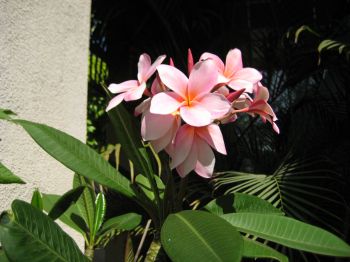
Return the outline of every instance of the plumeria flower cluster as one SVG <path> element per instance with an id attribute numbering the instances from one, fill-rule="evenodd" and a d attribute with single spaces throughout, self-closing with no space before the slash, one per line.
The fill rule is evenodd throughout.
<path id="1" fill-rule="evenodd" d="M 188 52 L 188 76 L 176 68 L 170 58 L 170 65 L 162 64 L 166 56 L 159 56 L 153 64 L 148 54 L 143 54 L 139 57 L 137 80 L 131 80 L 116 84 L 111 84 L 108 89 L 113 93 L 118 94 L 109 103 L 107 111 L 113 108 L 123 101 L 138 100 L 144 96 L 148 97 L 135 108 L 135 116 L 141 115 L 141 134 L 143 139 L 150 142 L 157 152 L 165 150 L 171 158 L 171 169 L 175 168 L 180 176 L 184 177 L 193 170 L 199 175 L 209 179 L 213 173 L 215 162 L 215 158 L 212 148 L 222 154 L 226 154 L 225 143 L 219 125 L 234 122 L 240 113 L 247 113 L 254 116 L 259 115 L 264 122 L 270 122 L 274 130 L 279 134 L 279 129 L 275 123 L 277 117 L 268 103 L 269 95 L 268 89 L 261 84 L 262 74 L 254 68 L 243 67 L 241 51 L 237 49 L 231 49 L 227 54 L 225 64 L 216 54 L 206 53 L 202 54 L 198 62 L 194 64 L 191 51 Z M 147 81 L 152 81 L 151 87 L 147 89 Z"/>

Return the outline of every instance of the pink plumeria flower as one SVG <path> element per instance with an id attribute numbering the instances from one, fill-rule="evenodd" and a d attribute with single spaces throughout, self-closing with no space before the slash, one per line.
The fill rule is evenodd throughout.
<path id="1" fill-rule="evenodd" d="M 185 124 L 179 129 L 175 139 L 172 153 L 170 154 L 172 158 L 171 168 L 175 168 L 181 177 L 184 177 L 193 170 L 200 176 L 207 178 L 211 178 L 215 163 L 215 157 L 211 147 L 222 154 L 226 154 L 226 150 L 222 134 L 217 124 L 211 124 L 207 126 L 199 127 L 195 127 Z"/>
<path id="2" fill-rule="evenodd" d="M 151 59 L 148 54 L 145 53 L 140 56 L 138 64 L 138 69 L 137 80 L 131 80 L 127 81 L 117 84 L 111 84 L 108 88 L 111 93 L 115 94 L 119 93 L 119 95 L 115 96 L 109 103 L 107 107 L 106 111 L 108 111 L 120 104 L 123 100 L 128 101 L 137 100 L 141 98 L 146 89 L 146 83 L 149 78 L 155 73 L 156 67 L 162 63 L 166 56 L 165 55 L 159 56 L 153 64 L 151 64 Z"/>
<path id="3" fill-rule="evenodd" d="M 238 49 L 233 49 L 228 52 L 226 59 L 226 64 L 216 55 L 207 52 L 202 54 L 200 60 L 212 59 L 215 63 L 218 69 L 219 73 L 218 83 L 225 84 L 234 90 L 238 90 L 244 88 L 247 92 L 252 93 L 255 84 L 262 79 L 262 75 L 255 69 L 246 67 L 247 68 L 243 68 L 242 57 L 241 51 Z"/>
<path id="4" fill-rule="evenodd" d="M 185 122 L 192 126 L 204 126 L 213 122 L 213 120 L 221 117 L 227 113 L 230 109 L 230 105 L 226 98 L 220 94 L 210 92 L 217 82 L 218 74 L 215 64 L 210 60 L 199 62 L 194 66 L 188 79 L 183 73 L 174 67 L 167 65 L 161 65 L 157 67 L 158 74 L 163 84 L 168 88 L 175 92 L 163 92 L 156 95 L 152 98 L 150 110 L 151 113 L 164 115 L 173 114 L 179 114 Z"/>

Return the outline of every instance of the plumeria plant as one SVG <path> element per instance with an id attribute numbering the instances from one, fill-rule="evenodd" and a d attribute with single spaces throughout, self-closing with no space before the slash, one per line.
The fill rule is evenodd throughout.
<path id="1" fill-rule="evenodd" d="M 35 191 L 31 203 L 15 200 L 10 211 L 3 212 L 0 225 L 1 257 L 10 261 L 78 261 L 93 260 L 95 249 L 102 246 L 120 232 L 132 230 L 139 225 L 143 228 L 143 236 L 133 255 L 126 257 L 123 261 L 160 261 L 240 261 L 244 258 L 269 258 L 281 261 L 289 261 L 285 255 L 266 244 L 272 242 L 288 247 L 327 256 L 350 257 L 350 246 L 340 238 L 325 230 L 285 216 L 283 212 L 266 201 L 255 196 L 239 193 L 225 195 L 206 202 L 193 205 L 192 209 L 184 210 L 184 199 L 189 186 L 187 178 L 195 173 L 208 182 L 214 174 L 215 158 L 213 150 L 226 155 L 226 148 L 220 125 L 233 124 L 243 113 L 259 117 L 265 122 L 269 122 L 275 132 L 279 133 L 276 116 L 268 102 L 270 92 L 261 84 L 262 76 L 256 69 L 243 67 L 241 51 L 234 48 L 227 53 L 225 64 L 216 54 L 203 53 L 195 64 L 189 49 L 187 75 L 176 68 L 171 58 L 169 64 L 164 64 L 165 56 L 159 56 L 153 64 L 148 54 L 142 54 L 139 59 L 137 79 L 109 85 L 108 90 L 116 96 L 110 100 L 106 110 L 114 127 L 119 143 L 115 148 L 117 155 L 115 167 L 92 149 L 66 133 L 45 125 L 15 118 L 12 111 L 0 109 L 0 118 L 22 126 L 36 142 L 50 155 L 75 172 L 73 189 L 62 196 L 46 195 Z M 106 191 L 114 191 L 129 199 L 145 211 L 141 215 L 133 212 L 110 218 L 106 218 L 106 199 L 104 195 Z M 59 219 L 81 233 L 85 240 L 85 254 L 81 253 L 72 239 L 62 231 L 54 220 Z M 23 183 L 9 170 L 1 164 L 1 183 Z M 138 100 L 144 98 L 135 109 L 133 117 L 124 109 L 123 102 Z M 119 161 L 119 152 L 129 161 Z M 147 234 L 152 244 L 144 244 Z M 141 130 L 135 129 L 140 118 Z M 162 157 L 163 151 L 170 157 Z M 149 251 L 140 254 L 142 248 Z"/>

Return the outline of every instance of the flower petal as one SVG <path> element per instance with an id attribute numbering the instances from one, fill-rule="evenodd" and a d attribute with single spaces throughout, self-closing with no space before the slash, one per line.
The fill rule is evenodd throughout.
<path id="1" fill-rule="evenodd" d="M 198 156 L 197 155 L 197 151 L 196 143 L 193 143 L 189 153 L 185 160 L 178 166 L 177 165 L 176 169 L 178 173 L 181 177 L 184 177 L 190 173 L 196 166 Z"/>
<path id="2" fill-rule="evenodd" d="M 217 151 L 225 155 L 227 154 L 224 141 L 223 136 L 220 129 L 218 125 L 214 124 L 212 124 L 205 127 L 199 128 L 196 129 L 196 134 L 205 141 L 212 147 Z"/>
<path id="3" fill-rule="evenodd" d="M 140 55 L 138 63 L 138 72 L 137 77 L 140 83 L 142 82 L 146 82 L 147 80 L 146 76 L 148 71 L 151 66 L 151 59 L 149 55 L 145 53 L 141 55 Z"/>
<path id="4" fill-rule="evenodd" d="M 137 100 L 141 98 L 146 88 L 146 84 L 144 81 L 142 84 L 137 87 L 134 88 L 126 92 L 125 91 L 125 95 L 124 100 L 127 101 L 132 101 Z"/>
<path id="5" fill-rule="evenodd" d="M 176 119 L 174 119 L 172 126 L 167 132 L 165 135 L 160 138 L 155 140 L 152 140 L 151 143 L 156 152 L 158 152 L 164 149 L 165 149 L 170 152 L 172 147 L 173 147 L 172 143 L 179 128 L 181 123 L 180 119 L 181 118 L 177 116 Z"/>
<path id="6" fill-rule="evenodd" d="M 262 76 L 260 72 L 253 68 L 243 68 L 235 73 L 233 77 L 233 79 L 239 79 L 247 81 L 252 83 L 255 84 L 261 80 L 262 78 Z"/>
<path id="7" fill-rule="evenodd" d="M 176 93 L 172 92 L 163 92 L 157 94 L 152 98 L 151 103 L 150 112 L 156 114 L 160 114 L 165 115 L 170 114 L 178 110 L 178 109 L 182 104 L 182 98 L 177 95 Z"/>
<path id="8" fill-rule="evenodd" d="M 248 81 L 239 79 L 233 79 L 235 80 L 230 81 L 227 85 L 234 90 L 239 91 L 237 90 L 245 89 L 245 92 L 252 93 L 253 91 L 254 84 Z"/>
<path id="9" fill-rule="evenodd" d="M 173 154 L 171 155 L 172 161 L 170 166 L 172 169 L 176 167 L 182 163 L 188 156 L 192 146 L 194 137 L 194 128 L 191 126 L 185 124 L 185 125 L 181 126 L 178 131 L 176 135 L 174 143 Z"/>
<path id="10" fill-rule="evenodd" d="M 188 92 L 187 96 L 190 101 L 196 98 L 196 97 L 210 92 L 217 83 L 218 77 L 218 72 L 214 62 L 211 60 L 206 60 L 196 63 L 194 66 L 189 77 L 188 88 Z"/>
<path id="11" fill-rule="evenodd" d="M 188 78 L 180 71 L 176 68 L 172 66 L 166 65 L 159 65 L 157 68 L 158 73 L 161 80 L 168 88 L 172 90 L 185 99 L 186 99 L 187 95 L 187 90 Z"/>
<path id="12" fill-rule="evenodd" d="M 144 78 L 144 81 L 146 81 L 153 75 L 156 70 L 157 67 L 163 62 L 166 57 L 166 55 L 162 55 L 158 57 L 155 61 L 149 68 Z"/>
<path id="13" fill-rule="evenodd" d="M 217 119 L 224 116 L 224 115 L 230 111 L 231 106 L 227 99 L 222 95 L 217 93 L 212 94 L 212 92 L 201 97 L 198 101 L 202 107 L 203 107 L 211 114 L 211 118 L 213 119 Z"/>
<path id="14" fill-rule="evenodd" d="M 243 68 L 242 57 L 241 51 L 238 49 L 233 49 L 229 51 L 226 57 L 226 61 L 224 75 L 229 78 L 231 78 L 235 73 Z"/>
<path id="15" fill-rule="evenodd" d="M 187 68 L 188 70 L 188 74 L 189 76 L 191 72 L 194 64 L 193 57 L 190 47 L 188 50 Z"/>
<path id="16" fill-rule="evenodd" d="M 154 140 L 159 138 L 165 135 L 172 127 L 175 116 L 171 115 L 165 115 L 153 114 L 148 111 L 144 115 L 142 119 L 141 129 L 141 133 L 144 140 Z"/>
<path id="17" fill-rule="evenodd" d="M 200 176 L 204 177 L 205 178 L 210 178 L 212 175 L 214 170 L 215 162 L 215 157 L 213 152 L 209 145 L 204 141 L 201 139 L 196 139 L 197 156 L 198 158 L 194 171 Z"/>
<path id="18" fill-rule="evenodd" d="M 139 105 L 135 107 L 134 114 L 134 116 L 137 116 L 143 113 L 147 110 L 149 110 L 150 105 L 151 101 L 151 98 L 146 98 L 148 99 L 143 100 Z"/>
<path id="19" fill-rule="evenodd" d="M 206 108 L 202 107 L 199 103 L 192 102 L 191 106 L 182 106 L 180 109 L 180 115 L 184 121 L 188 124 L 192 126 L 197 126 L 195 127 L 204 126 L 210 124 L 213 120 L 211 115 Z"/>
<path id="20" fill-rule="evenodd" d="M 116 94 L 114 93 L 119 93 L 128 91 L 138 86 L 139 84 L 137 80 L 129 80 L 124 82 L 123 82 L 119 84 L 115 84 L 113 83 L 109 85 L 108 89 L 111 93 Z"/>
<path id="21" fill-rule="evenodd" d="M 225 72 L 224 71 L 225 66 L 222 60 L 216 55 L 211 53 L 206 52 L 202 54 L 200 58 L 200 61 L 209 59 L 213 60 L 218 69 L 219 72 L 221 73 Z"/>
<path id="22" fill-rule="evenodd" d="M 118 105 L 123 101 L 125 94 L 126 93 L 121 93 L 123 94 L 120 94 L 116 96 L 112 99 L 110 101 L 106 109 L 107 112 L 112 109 Z"/>

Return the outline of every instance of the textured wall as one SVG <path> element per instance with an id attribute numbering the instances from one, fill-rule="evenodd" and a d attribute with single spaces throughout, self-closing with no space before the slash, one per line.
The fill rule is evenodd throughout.
<path id="1" fill-rule="evenodd" d="M 85 139 L 87 88 L 88 52 L 91 2 L 87 0 L 0 0 L 0 107 L 13 110 L 22 118 L 47 124 L 60 129 L 84 141 Z M 47 192 L 60 194 L 71 188 L 73 173 L 43 152 L 21 128 L 4 122 L 0 122 L 0 161 L 17 175 L 26 181 L 27 185 L 0 185 L 0 210 L 8 209 L 12 200 L 16 198 L 30 200 L 33 189 L 38 188 L 43 192 Z"/>

